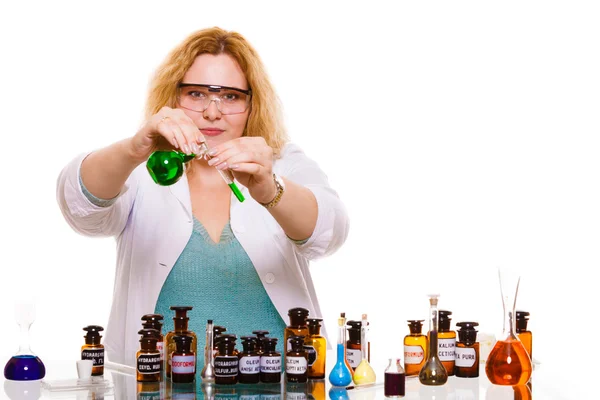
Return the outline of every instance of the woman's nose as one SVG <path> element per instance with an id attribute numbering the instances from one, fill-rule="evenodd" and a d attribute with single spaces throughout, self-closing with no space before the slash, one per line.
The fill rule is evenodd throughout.
<path id="1" fill-rule="evenodd" d="M 222 114 L 221 113 L 218 107 L 217 101 L 216 99 L 212 99 L 203 114 L 204 118 L 210 120 L 216 120 L 220 119 Z"/>

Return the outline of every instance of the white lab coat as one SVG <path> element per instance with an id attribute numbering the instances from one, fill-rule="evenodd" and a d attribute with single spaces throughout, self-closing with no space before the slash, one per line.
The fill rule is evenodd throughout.
<path id="1" fill-rule="evenodd" d="M 63 169 L 57 181 L 57 199 L 65 219 L 74 230 L 86 236 L 115 236 L 117 241 L 117 262 L 112 305 L 104 342 L 109 360 L 134 366 L 141 325 L 141 315 L 153 313 L 161 289 L 172 268 L 191 237 L 193 224 L 189 188 L 185 173 L 180 181 L 168 188 L 154 184 L 143 163 L 129 177 L 116 202 L 108 207 L 99 207 L 92 204 L 82 192 L 79 182 L 80 165 L 87 154 L 81 154 Z M 318 205 L 318 216 L 314 233 L 305 244 L 298 245 L 291 241 L 267 210 L 251 198 L 246 188 L 238 184 L 246 199 L 242 204 L 231 195 L 230 222 L 232 230 L 251 260 L 267 292 L 284 321 L 288 321 L 287 311 L 292 307 L 306 307 L 311 316 L 322 317 L 309 269 L 309 260 L 331 254 L 343 244 L 348 234 L 349 226 L 346 209 L 316 163 L 307 157 L 297 145 L 287 144 L 274 164 L 274 172 L 310 189 L 315 195 Z"/>

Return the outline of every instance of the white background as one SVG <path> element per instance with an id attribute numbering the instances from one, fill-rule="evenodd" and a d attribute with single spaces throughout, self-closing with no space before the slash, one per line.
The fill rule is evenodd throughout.
<path id="1" fill-rule="evenodd" d="M 11 311 L 16 299 L 31 297 L 37 299 L 38 317 L 32 328 L 32 349 L 44 360 L 77 358 L 85 324 L 106 325 L 112 294 L 115 251 L 113 239 L 90 239 L 75 234 L 63 220 L 55 200 L 55 182 L 61 168 L 78 153 L 98 148 L 134 134 L 140 125 L 149 77 L 171 48 L 197 29 L 216 26 L 241 32 L 258 50 L 282 101 L 290 136 L 324 169 L 347 206 L 351 219 L 351 231 L 345 246 L 332 257 L 313 263 L 313 271 L 326 322 L 334 341 L 337 314 L 344 310 L 351 320 L 370 314 L 372 351 L 383 359 L 400 350 L 408 319 L 427 319 L 429 292 L 441 292 L 440 308 L 453 311 L 453 321 L 478 320 L 482 332 L 501 333 L 502 314 L 496 266 L 519 267 L 523 279 L 517 308 L 530 311 L 535 357 L 547 375 L 573 380 L 597 320 L 591 293 L 596 286 L 595 271 L 599 265 L 600 217 L 598 110 L 600 105 L 599 6 L 581 2 L 443 2 L 411 4 L 331 2 L 264 3 L 252 2 L 41 2 L 3 2 L 0 8 L 0 132 L 3 142 L 1 203 L 0 356 L 2 364 L 17 351 L 18 330 Z M 576 399 L 576 390 L 557 380 L 550 389 Z"/>

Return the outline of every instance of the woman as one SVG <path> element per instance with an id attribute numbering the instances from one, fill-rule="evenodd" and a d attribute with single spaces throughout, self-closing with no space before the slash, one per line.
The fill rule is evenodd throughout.
<path id="1" fill-rule="evenodd" d="M 331 254 L 342 245 L 348 235 L 348 217 L 342 202 L 328 184 L 325 173 L 296 146 L 287 142 L 282 125 L 277 98 L 256 52 L 241 35 L 216 28 L 197 31 L 171 52 L 152 80 L 147 107 L 147 121 L 135 135 L 102 149 L 76 157 L 60 174 L 57 187 L 58 202 L 65 218 L 74 230 L 87 236 L 115 236 L 117 241 L 117 268 L 112 306 L 104 344 L 110 361 L 135 365 L 142 315 L 155 312 L 165 315 L 164 334 L 173 328 L 171 306 L 191 306 L 189 327 L 198 334 L 199 364 L 203 345 L 206 319 L 211 319 L 239 337 L 259 328 L 269 330 L 272 336 L 282 338 L 289 308 L 306 307 L 312 317 L 321 315 L 309 270 L 309 260 Z M 145 162 L 156 149 L 177 149 L 188 154 L 197 152 L 202 141 L 210 148 L 211 161 L 195 158 L 184 176 L 176 184 L 166 187 L 154 184 L 145 167 Z M 218 170 L 230 170 L 247 200 L 240 204 L 222 179 Z"/>

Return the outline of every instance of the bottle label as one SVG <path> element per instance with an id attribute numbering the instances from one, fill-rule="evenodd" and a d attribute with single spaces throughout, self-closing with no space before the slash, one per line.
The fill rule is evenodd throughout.
<path id="1" fill-rule="evenodd" d="M 286 396 L 286 400 L 307 400 L 307 394 L 302 392 L 295 392 L 287 391 Z"/>
<path id="2" fill-rule="evenodd" d="M 362 355 L 361 350 L 355 349 L 348 349 L 347 347 L 346 352 L 346 357 L 351 367 L 354 368 L 358 367 L 358 366 L 362 360 Z"/>
<path id="3" fill-rule="evenodd" d="M 93 367 L 99 367 L 104 365 L 104 348 L 100 348 L 102 349 L 86 349 L 81 352 L 81 359 L 84 360 L 92 360 L 93 362 Z"/>
<path id="4" fill-rule="evenodd" d="M 316 361 L 318 357 L 317 350 L 313 347 L 315 346 L 308 345 L 304 345 L 303 347 L 308 357 L 308 365 L 309 367 L 313 365 Z"/>
<path id="5" fill-rule="evenodd" d="M 266 373 L 281 373 L 281 356 L 262 356 L 260 362 L 260 371 Z"/>
<path id="6" fill-rule="evenodd" d="M 186 356 L 172 355 L 171 360 L 171 366 L 173 374 L 184 374 L 195 373 L 195 356 Z"/>
<path id="7" fill-rule="evenodd" d="M 404 345 L 404 355 L 405 365 L 417 365 L 422 363 L 424 359 L 424 350 L 422 346 Z"/>
<path id="8" fill-rule="evenodd" d="M 141 374 L 150 374 L 157 373 L 161 371 L 161 362 L 160 353 L 152 353 L 148 354 L 140 354 L 137 359 L 137 371 Z"/>
<path id="9" fill-rule="evenodd" d="M 215 376 L 222 377 L 228 377 L 237 376 L 239 367 L 239 361 L 238 357 L 234 356 L 218 356 L 214 358 Z"/>
<path id="10" fill-rule="evenodd" d="M 157 343 L 157 349 L 160 355 L 161 360 L 164 360 L 164 342 L 160 341 L 158 342 Z"/>
<path id="11" fill-rule="evenodd" d="M 454 338 L 446 339 L 442 339 L 438 338 L 438 356 L 441 361 L 455 361 L 455 349 L 456 339 Z"/>
<path id="12" fill-rule="evenodd" d="M 471 367 L 475 364 L 477 357 L 476 352 L 474 348 L 467 348 L 457 347 L 455 350 L 456 357 L 455 360 L 455 367 Z"/>
<path id="13" fill-rule="evenodd" d="M 260 371 L 260 356 L 246 356 L 239 359 L 239 374 L 258 374 Z"/>
<path id="14" fill-rule="evenodd" d="M 286 356 L 286 373 L 291 374 L 303 374 L 307 372 L 308 363 L 306 358 L 304 357 Z"/>
<path id="15" fill-rule="evenodd" d="M 253 394 L 247 395 L 240 394 L 239 399 L 240 400 L 259 400 L 261 399 L 261 395 L 260 394 L 256 394 L 252 395 Z"/>

